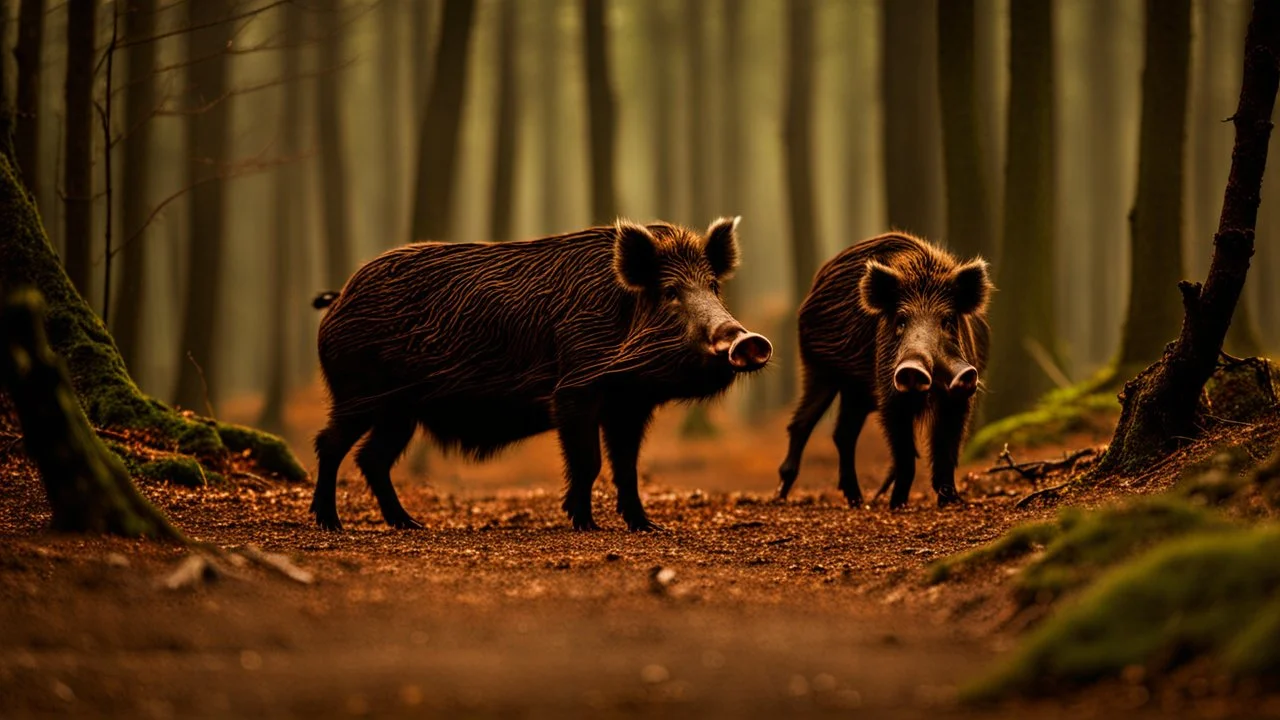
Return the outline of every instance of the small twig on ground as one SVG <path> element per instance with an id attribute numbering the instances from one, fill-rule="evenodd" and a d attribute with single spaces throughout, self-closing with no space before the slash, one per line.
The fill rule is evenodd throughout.
<path id="1" fill-rule="evenodd" d="M 1060 484 L 1043 488 L 1035 491 L 1020 500 L 1015 504 L 1015 508 L 1020 509 L 1025 507 L 1035 500 L 1039 498 L 1055 494 L 1059 491 L 1071 485 L 1074 481 L 1074 479 Z"/>
<path id="2" fill-rule="evenodd" d="M 1098 455 L 1098 450 L 1094 448 L 1086 448 L 1064 456 L 1062 460 L 1048 461 L 1036 461 L 1019 464 L 1015 462 L 1006 444 L 997 459 L 1005 464 L 992 467 L 982 473 L 987 475 L 1012 471 L 1031 483 L 1033 487 L 1037 487 L 1040 480 L 1053 473 L 1063 469 L 1074 471 L 1080 461 L 1088 459 L 1095 459 Z"/>

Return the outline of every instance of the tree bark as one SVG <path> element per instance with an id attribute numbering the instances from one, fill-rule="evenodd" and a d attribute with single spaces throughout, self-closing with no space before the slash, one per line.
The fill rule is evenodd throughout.
<path id="1" fill-rule="evenodd" d="M 294 159 L 278 168 L 275 174 L 275 204 L 273 237 L 270 260 L 273 279 L 269 311 L 267 380 L 263 409 L 257 425 L 270 432 L 280 432 L 285 428 L 284 408 L 289 385 L 287 320 L 293 305 L 302 298 L 291 290 L 299 285 L 295 272 L 291 271 L 291 259 L 300 253 L 296 239 L 300 233 L 301 189 L 306 184 L 297 158 L 302 147 L 299 141 L 302 101 L 302 54 L 305 37 L 303 30 L 303 14 L 295 4 L 285 4 L 281 9 L 284 43 L 281 76 L 285 81 L 281 88 L 283 97 L 280 121 L 281 155 Z"/>
<path id="2" fill-rule="evenodd" d="M 675 120 L 677 101 L 675 95 L 677 81 L 672 59 L 674 26 L 668 15 L 670 5 L 662 0 L 653 0 L 644 4 L 647 23 L 648 47 L 652 49 L 650 83 L 652 95 L 649 103 L 652 150 L 654 161 L 654 212 L 658 218 L 675 219 L 677 211 L 675 200 L 678 182 L 675 159 Z M 728 0 L 732 3 L 741 0 Z"/>
<path id="3" fill-rule="evenodd" d="M 891 228 L 906 231 L 937 240 L 944 231 L 941 180 L 943 176 L 939 129 L 936 24 L 937 0 L 884 0 L 882 7 L 882 92 L 885 110 L 884 131 L 884 160 L 888 221 Z"/>
<path id="4" fill-rule="evenodd" d="M 1161 358 L 1128 383 L 1121 394 L 1122 413 L 1111 444 L 1095 473 L 1135 472 L 1197 434 L 1197 405 L 1204 386 L 1214 371 L 1236 306 L 1242 292 L 1254 247 L 1254 235 L 1272 125 L 1271 119 L 1280 77 L 1280 0 L 1255 0 L 1246 40 L 1242 86 L 1238 106 L 1232 118 L 1236 132 L 1231 166 L 1207 279 L 1204 283 L 1180 282 L 1184 314 L 1180 333 Z"/>
<path id="5" fill-rule="evenodd" d="M 1181 232 L 1183 211 L 1184 146 L 1191 32 L 1191 0 L 1147 0 L 1146 45 L 1142 85 L 1143 105 L 1139 139 L 1139 163 L 1137 192 L 1130 218 L 1131 241 L 1129 299 L 1117 368 L 1121 371 L 1143 367 L 1160 357 L 1165 344 L 1175 335 L 1180 313 L 1174 289 L 1183 275 Z"/>
<path id="6" fill-rule="evenodd" d="M 45 0 L 21 0 L 17 42 L 14 52 L 17 75 L 17 83 L 15 95 L 15 147 L 17 164 L 23 183 L 34 196 L 38 196 L 38 172 L 41 74 L 45 8 Z"/>
<path id="7" fill-rule="evenodd" d="M 233 39 L 233 24 L 225 20 L 230 14 L 229 0 L 202 0 L 187 4 L 189 27 L 201 28 L 190 32 L 188 39 L 189 85 L 187 178 L 190 194 L 187 296 L 178 361 L 180 365 L 176 402 L 180 407 L 211 414 L 218 387 L 217 352 L 221 309 L 225 186 L 221 178 L 226 160 L 227 124 L 229 112 L 226 49 Z"/>
<path id="8" fill-rule="evenodd" d="M 1048 376 L 1035 359 L 1037 354 L 1055 356 L 1056 338 L 1053 281 L 1054 235 L 1054 165 L 1052 4 L 1036 0 L 1012 0 L 1010 47 L 1011 64 L 1006 173 L 1002 249 L 996 285 L 1001 291 L 992 306 L 993 341 L 991 365 L 986 376 L 991 379 L 991 392 L 983 399 L 988 418 L 994 420 L 1026 409 L 1050 387 Z"/>
<path id="9" fill-rule="evenodd" d="M 518 104 L 515 67 L 517 35 L 516 29 L 517 11 L 516 0 L 504 0 L 500 8 L 500 19 L 498 57 L 498 88 L 497 115 L 495 124 L 493 181 L 490 214 L 490 239 L 497 241 L 511 240 L 513 235 L 515 168 Z"/>
<path id="10" fill-rule="evenodd" d="M 157 42 L 139 42 L 127 46 L 125 51 L 128 70 L 125 109 L 123 185 L 127 190 L 121 194 L 121 215 L 123 263 L 117 308 L 114 313 L 113 334 L 126 366 L 136 375 L 141 361 L 144 311 L 146 304 L 146 253 L 145 228 L 150 212 L 149 195 L 151 171 L 152 114 L 156 105 L 154 82 Z M 124 39 L 126 43 L 155 36 L 157 0 L 128 0 L 123 11 Z"/>
<path id="11" fill-rule="evenodd" d="M 475 5 L 474 0 L 445 0 L 441 33 L 434 61 L 435 73 L 421 125 L 411 240 L 452 240 L 453 203 L 458 153 L 458 142 L 468 63 L 468 50 L 472 33 Z"/>
<path id="12" fill-rule="evenodd" d="M 323 194 L 322 201 L 326 243 L 326 275 L 328 287 L 339 288 L 344 285 L 350 273 L 354 255 L 351 245 L 342 107 L 339 98 L 339 80 L 342 74 L 344 38 L 343 5 L 340 0 L 326 0 L 317 14 L 320 24 L 320 74 L 317 84 L 316 113 Z"/>
<path id="13" fill-rule="evenodd" d="M 63 186 L 65 231 L 65 262 L 69 276 L 83 297 L 92 298 L 92 269 L 93 137 L 94 119 L 92 99 L 95 53 L 96 0 L 67 0 L 67 67 L 65 87 L 65 137 Z"/>
<path id="14" fill-rule="evenodd" d="M 60 532 L 113 534 L 129 537 L 145 537 L 185 542 L 185 538 L 139 493 L 119 458 L 112 454 L 95 434 L 73 393 L 63 361 L 51 350 L 44 332 L 44 302 L 37 291 L 29 289 L 12 293 L 0 303 L 0 337 L 6 338 L 0 360 L 0 385 L 6 389 L 16 408 L 26 451 L 39 470 L 52 511 L 51 529 Z"/>
<path id="15" fill-rule="evenodd" d="M 382 163 L 379 173 L 383 183 L 380 212 L 383 224 L 381 241 L 394 246 L 403 235 L 402 221 L 403 175 L 401 125 L 402 94 L 400 66 L 401 46 L 399 28 L 405 17 L 407 8 L 397 0 L 381 0 L 379 11 L 378 71 L 381 88 L 379 103 L 381 107 L 380 112 Z"/>
<path id="16" fill-rule="evenodd" d="M 951 249 L 965 256 L 992 255 L 997 239 L 991 209 L 983 150 L 979 128 L 975 78 L 976 68 L 975 33 L 975 0 L 946 0 L 937 5 L 938 71 L 947 202 L 946 241 Z"/>
<path id="17" fill-rule="evenodd" d="M 589 128 L 591 151 L 591 210 L 593 223 L 609 223 L 617 218 L 618 212 L 615 182 L 615 160 L 617 127 L 615 101 L 609 73 L 608 42 L 605 0 L 583 0 L 584 59 L 589 110 Z"/>
<path id="18" fill-rule="evenodd" d="M 814 15 L 812 0 L 793 0 L 788 5 L 787 29 L 788 35 L 787 73 L 788 95 L 784 128 L 786 156 L 787 188 L 792 264 L 792 306 L 798 308 L 809 289 L 818 266 L 818 254 L 814 204 L 812 150 L 813 61 L 812 53 Z M 791 339 L 797 337 L 796 317 L 791 313 L 784 334 L 790 347 L 783 356 L 791 366 L 784 370 L 781 383 L 782 397 L 789 401 L 795 394 L 799 364 L 798 348 Z"/>
<path id="19" fill-rule="evenodd" d="M 13 150 L 12 143 L 13 123 L 14 119 L 12 102 L 8 84 L 10 56 L 6 49 L 8 33 L 9 7 L 9 0 L 0 0 L 0 35 L 5 41 L 0 43 L 0 152 L 12 155 Z"/>
<path id="20" fill-rule="evenodd" d="M 686 2 L 683 33 L 685 40 L 685 127 L 688 188 L 687 192 L 688 206 L 684 223 L 693 228 L 705 227 L 712 219 L 710 191 L 710 169 L 717 168 L 707 151 L 713 139 L 708 127 L 713 118 L 708 112 L 705 51 L 708 44 L 706 15 L 709 5 L 705 2 Z"/>

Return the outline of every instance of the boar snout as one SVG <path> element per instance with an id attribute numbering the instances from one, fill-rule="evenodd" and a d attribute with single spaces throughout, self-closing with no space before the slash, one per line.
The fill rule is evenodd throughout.
<path id="1" fill-rule="evenodd" d="M 899 363 L 894 372 L 893 380 L 895 389 L 900 393 L 915 392 L 924 392 L 929 390 L 932 384 L 932 376 L 925 363 L 919 358 L 908 358 Z"/>
<path id="2" fill-rule="evenodd" d="M 975 367 L 961 362 L 953 371 L 953 377 L 947 388 L 948 394 L 958 397 L 968 397 L 976 391 L 978 382 L 978 373 Z"/>
<path id="3" fill-rule="evenodd" d="M 761 368 L 770 360 L 772 353 L 771 343 L 762 335 L 756 333 L 744 332 L 735 339 L 729 348 L 728 355 L 730 363 L 735 369 L 743 371 L 752 371 Z"/>

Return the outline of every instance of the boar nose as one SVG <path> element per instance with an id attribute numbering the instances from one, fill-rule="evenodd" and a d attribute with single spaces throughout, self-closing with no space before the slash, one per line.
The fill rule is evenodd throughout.
<path id="1" fill-rule="evenodd" d="M 762 335 L 755 333 L 745 332 L 735 339 L 728 350 L 729 363 L 736 369 L 744 371 L 751 371 L 761 368 L 770 360 L 772 353 L 771 343 Z"/>
<path id="2" fill-rule="evenodd" d="M 894 373 L 893 379 L 895 389 L 899 392 L 924 392 L 930 389 L 932 382 L 932 377 L 924 362 L 915 358 L 909 358 L 899 363 Z"/>
<path id="3" fill-rule="evenodd" d="M 961 366 L 956 373 L 948 386 L 947 390 L 950 395 L 961 397 L 967 397 L 975 392 L 978 384 L 978 374 L 977 369 L 967 364 Z"/>

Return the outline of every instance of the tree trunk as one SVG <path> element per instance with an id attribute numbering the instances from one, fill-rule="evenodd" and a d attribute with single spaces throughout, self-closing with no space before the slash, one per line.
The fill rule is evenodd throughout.
<path id="1" fill-rule="evenodd" d="M 936 42 L 936 0 L 884 0 L 882 7 L 882 94 L 884 101 L 884 157 L 888 226 L 938 240 L 944 231 L 941 179 L 943 175 L 939 126 Z"/>
<path id="2" fill-rule="evenodd" d="M 814 205 L 812 150 L 813 65 L 812 59 L 813 29 L 813 0 L 793 0 L 788 5 L 787 31 L 788 35 L 787 77 L 788 95 L 784 128 L 786 156 L 787 190 L 792 263 L 792 306 L 798 308 L 809 289 L 818 266 L 818 254 Z M 794 395 L 799 373 L 798 348 L 792 340 L 797 334 L 795 313 L 790 313 L 784 334 L 790 347 L 783 356 L 790 367 L 784 367 L 781 385 L 783 398 L 789 401 Z"/>
<path id="3" fill-rule="evenodd" d="M 938 71 L 947 201 L 946 243 L 956 252 L 966 256 L 982 254 L 992 256 L 997 240 L 991 210 L 983 151 L 979 129 L 975 79 L 976 65 L 975 40 L 975 0 L 945 0 L 938 5 Z"/>
<path id="4" fill-rule="evenodd" d="M 1280 3 L 1276 0 L 1255 0 L 1245 45 L 1243 79 L 1238 107 L 1232 118 L 1236 133 L 1230 174 L 1227 184 L 1211 263 L 1205 283 L 1178 282 L 1185 313 L 1179 335 L 1160 359 L 1126 384 L 1122 394 L 1122 413 L 1110 447 L 1099 464 L 1096 473 L 1133 472 L 1171 451 L 1180 443 L 1197 434 L 1197 405 L 1205 383 L 1214 372 L 1235 308 L 1242 293 L 1254 247 L 1254 233 L 1272 126 L 1271 119 L 1280 77 Z M 1166 81 L 1176 85 L 1176 77 Z"/>
<path id="5" fill-rule="evenodd" d="M 15 135 L 14 139 L 17 163 L 22 180 L 33 196 L 38 196 L 38 174 L 41 74 L 45 8 L 45 0 L 21 0 L 17 42 L 14 52 L 17 75 L 17 83 L 15 95 Z"/>
<path id="6" fill-rule="evenodd" d="M 707 155 L 708 144 L 712 141 L 708 126 L 712 119 L 708 112 L 705 52 L 708 42 L 706 13 L 709 6 L 706 2 L 686 2 L 683 33 L 685 40 L 685 127 L 688 188 L 687 192 L 688 204 L 683 222 L 694 228 L 704 227 L 712 220 L 709 195 L 711 170 L 715 165 Z"/>
<path id="7" fill-rule="evenodd" d="M 1191 31 L 1190 0 L 1147 0 L 1146 43 L 1143 77 L 1143 105 L 1139 141 L 1138 187 L 1130 219 L 1131 239 L 1129 300 L 1117 368 L 1124 375 L 1157 359 L 1179 325 L 1179 306 L 1173 290 L 1183 275 L 1181 232 L 1182 227 L 1185 126 Z"/>
<path id="8" fill-rule="evenodd" d="M 589 122 L 591 153 L 591 210 L 593 223 L 609 223 L 616 219 L 618 214 L 615 184 L 616 118 L 615 101 L 609 75 L 608 36 L 605 13 L 605 0 L 583 0 L 584 56 L 589 113 Z"/>
<path id="9" fill-rule="evenodd" d="M 468 50 L 472 33 L 475 4 L 474 0 L 445 0 L 441 34 L 434 61 L 435 72 L 421 126 L 411 240 L 451 240 L 454 190 L 456 185 L 459 132 L 467 73 Z"/>
<path id="10" fill-rule="evenodd" d="M 1039 363 L 1053 360 L 1056 343 L 1053 279 L 1054 237 L 1054 168 L 1052 4 L 1036 0 L 1013 0 L 1011 5 L 1010 86 L 1003 236 L 1003 244 L 996 285 L 1001 291 L 992 306 L 993 342 L 990 370 L 991 393 L 983 399 L 988 418 L 994 420 L 1026 409 L 1049 388 L 1049 377 Z"/>
<path id="11" fill-rule="evenodd" d="M 379 10 L 380 32 L 378 52 L 379 80 L 381 87 L 379 102 L 380 112 L 382 163 L 379 174 L 383 183 L 380 212 L 383 225 L 381 242 L 394 246 L 403 235 L 402 220 L 403 176 L 401 126 L 402 93 L 400 67 L 401 46 L 399 28 L 405 17 L 407 8 L 397 0 L 382 0 Z"/>
<path id="12" fill-rule="evenodd" d="M 1091 286 L 1091 292 L 1082 294 L 1081 300 L 1088 304 L 1088 342 L 1084 354 L 1091 362 L 1101 363 L 1113 360 L 1118 354 L 1119 325 L 1116 320 L 1123 306 L 1121 295 L 1124 287 L 1123 264 L 1117 260 L 1116 248 L 1122 247 L 1126 238 L 1123 220 L 1127 211 L 1125 197 L 1126 191 L 1117 174 L 1117 166 L 1124 154 L 1124 120 L 1122 108 L 1122 90 L 1118 77 L 1124 58 L 1120 28 L 1124 9 L 1114 2 L 1094 2 L 1087 15 L 1088 35 L 1086 101 L 1091 108 L 1087 133 L 1090 141 L 1088 182 L 1091 187 L 1088 240 L 1093 261 L 1091 271 L 1096 280 Z"/>
<path id="13" fill-rule="evenodd" d="M 302 53 L 305 42 L 303 14 L 295 4 L 285 4 L 281 10 L 284 41 L 281 76 L 285 81 L 281 89 L 283 94 L 280 121 L 281 154 L 291 160 L 277 169 L 275 175 L 275 208 L 271 259 L 273 279 L 269 311 L 267 381 L 263 408 L 258 425 L 269 432 L 280 432 L 285 428 L 284 408 L 289 387 L 287 319 L 294 304 L 304 299 L 290 290 L 299 284 L 296 272 L 291 271 L 291 260 L 300 253 L 296 239 L 300 234 L 301 190 L 306 184 L 298 158 L 302 146 L 298 139 L 301 122 L 302 92 Z"/>
<path id="14" fill-rule="evenodd" d="M 157 42 L 139 42 L 128 46 L 125 51 L 128 70 L 126 95 L 123 182 L 125 192 L 121 193 L 121 215 L 123 263 L 117 307 L 114 313 L 113 334 L 127 368 L 137 375 L 142 355 L 143 318 L 146 299 L 146 244 L 144 230 L 149 214 L 152 127 L 150 117 L 156 106 L 154 79 Z M 125 43 L 154 36 L 157 0 L 128 0 L 123 13 Z"/>
<path id="15" fill-rule="evenodd" d="M 675 138 L 674 121 L 676 114 L 677 101 L 674 91 L 678 84 L 672 59 L 674 25 L 668 16 L 669 4 L 660 0 L 645 3 L 651 68 L 649 82 L 653 92 L 649 102 L 652 151 L 654 162 L 654 212 L 658 218 L 673 220 L 676 216 L 675 200 L 678 182 L 674 152 Z M 732 3 L 741 0 L 728 0 Z"/>
<path id="16" fill-rule="evenodd" d="M 16 408 L 26 451 L 39 470 L 52 511 L 51 529 L 60 532 L 104 533 L 124 536 L 186 541 L 182 534 L 139 493 L 119 458 L 109 451 L 92 429 L 71 388 L 63 361 L 51 350 L 44 332 L 44 302 L 36 290 L 16 291 L 0 302 L 0 337 L 7 338 L 0 359 L 0 387 L 5 387 Z"/>
<path id="17" fill-rule="evenodd" d="M 720 213 L 740 214 L 745 201 L 744 154 L 749 151 L 745 138 L 743 118 L 744 75 L 743 68 L 745 61 L 743 50 L 744 21 L 745 13 L 740 0 L 724 0 L 722 7 L 723 32 L 722 61 L 723 77 L 721 83 L 723 99 L 720 105 L 720 157 L 716 165 L 720 183 Z M 737 306 L 739 293 L 735 282 L 731 281 L 722 288 L 723 301 L 731 311 L 742 311 Z M 743 230 L 738 228 L 739 242 L 742 243 Z M 705 217 L 702 222 L 710 222 L 713 218 Z M 745 234 L 749 237 L 754 234 L 749 231 Z M 748 383 L 753 386 L 759 383 Z"/>
<path id="18" fill-rule="evenodd" d="M 516 31 L 517 9 L 516 0 L 504 0 L 500 9 L 500 35 L 498 51 L 498 69 L 499 79 L 497 116 L 495 124 L 493 186 L 490 213 L 490 239 L 497 241 L 511 240 L 513 235 L 515 167 L 518 109 L 517 105 L 516 68 L 517 35 Z"/>
<path id="19" fill-rule="evenodd" d="M 323 193 L 322 201 L 326 243 L 326 275 L 328 288 L 342 288 L 350 273 L 354 254 L 351 246 L 342 108 L 339 98 L 339 79 L 342 73 L 345 25 L 343 21 L 341 0 L 327 0 L 320 8 L 317 15 L 320 24 L 319 65 L 320 76 L 317 83 L 316 112 Z"/>
<path id="20" fill-rule="evenodd" d="M 225 20 L 230 14 L 229 0 L 202 0 L 187 4 L 189 26 L 201 28 L 190 32 L 188 39 L 189 85 L 187 178 L 190 194 L 187 297 L 178 362 L 180 366 L 176 402 L 180 407 L 212 415 L 212 405 L 217 396 L 217 354 L 221 308 L 225 186 L 222 177 L 226 160 L 227 124 L 229 112 L 226 49 L 232 41 L 234 26 Z"/>
<path id="21" fill-rule="evenodd" d="M 4 39 L 0 44 L 0 153 L 12 155 L 13 109 L 8 84 L 10 57 L 7 51 L 7 46 L 9 11 L 9 0 L 0 0 L 0 39 Z"/>
<path id="22" fill-rule="evenodd" d="M 439 47 L 438 28 L 440 21 L 440 11 L 438 0 L 411 0 L 412 10 L 411 16 L 413 25 L 413 66 L 414 70 L 413 85 L 413 127 L 420 127 L 423 119 L 435 69 L 434 62 Z"/>
<path id="23" fill-rule="evenodd" d="M 65 228 L 65 262 L 68 274 L 75 286 L 86 299 L 92 297 L 92 269 L 93 139 L 94 118 L 92 91 L 96 57 L 95 48 L 96 0 L 67 0 L 67 67 L 65 87 L 65 138 L 63 187 Z"/>

